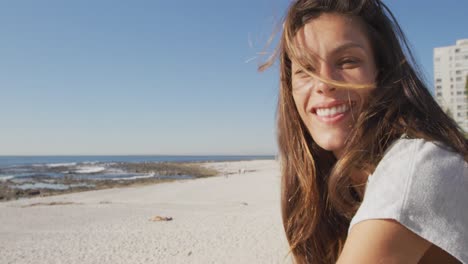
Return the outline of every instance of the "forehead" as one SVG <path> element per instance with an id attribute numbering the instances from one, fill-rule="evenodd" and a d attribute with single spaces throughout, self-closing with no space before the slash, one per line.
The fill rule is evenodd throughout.
<path id="1" fill-rule="evenodd" d="M 310 20 L 295 34 L 294 45 L 300 52 L 294 52 L 299 56 L 302 52 L 312 53 L 320 57 L 324 58 L 336 51 L 341 51 L 343 46 L 350 48 L 359 48 L 366 52 L 370 52 L 371 50 L 369 38 L 366 32 L 364 23 L 360 18 L 333 13 L 324 13 L 319 16 Z"/>

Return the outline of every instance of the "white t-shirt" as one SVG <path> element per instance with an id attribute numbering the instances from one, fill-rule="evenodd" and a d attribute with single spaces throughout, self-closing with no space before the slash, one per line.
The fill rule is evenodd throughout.
<path id="1" fill-rule="evenodd" d="M 362 204 L 353 218 L 348 231 L 349 232 L 354 224 L 367 219 L 394 219 L 421 237 L 436 245 L 464 263 L 468 263 L 468 164 L 462 156 L 449 150 L 441 145 L 421 139 L 407 139 L 403 138 L 398 140 L 389 148 L 373 174 L 369 177 Z"/>

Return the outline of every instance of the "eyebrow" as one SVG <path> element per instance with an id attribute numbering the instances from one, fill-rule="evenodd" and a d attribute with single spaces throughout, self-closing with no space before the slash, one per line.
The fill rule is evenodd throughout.
<path id="1" fill-rule="evenodd" d="M 351 49 L 356 48 L 361 50 L 365 52 L 366 50 L 363 46 L 355 42 L 347 42 L 339 46 L 331 51 L 331 54 L 336 54 L 344 51 L 348 49 Z M 297 59 L 300 61 L 304 59 L 304 56 L 300 55 Z M 319 59 L 321 59 L 320 57 Z"/>
<path id="2" fill-rule="evenodd" d="M 361 45 L 357 43 L 353 42 L 348 42 L 336 48 L 331 52 L 334 53 L 338 53 L 348 49 L 355 48 L 361 49 L 361 50 L 365 51 L 365 48 Z"/>

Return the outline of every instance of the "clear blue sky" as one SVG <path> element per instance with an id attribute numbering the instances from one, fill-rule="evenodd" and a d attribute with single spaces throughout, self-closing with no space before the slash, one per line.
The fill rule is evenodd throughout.
<path id="1" fill-rule="evenodd" d="M 263 74 L 256 71 L 259 60 L 251 59 L 261 52 L 274 27 L 290 2 L 286 0 L 238 0 L 234 1 L 204 0 L 195 1 L 93 0 L 68 1 L 58 0 L 16 0 L 12 1 L 0 1 L 0 129 L 0 155 L 101 154 L 276 154 L 275 115 L 278 85 L 276 67 Z M 451 0 L 441 1 L 412 0 L 408 1 L 386 1 L 401 23 L 432 86 L 432 51 L 434 47 L 454 44 L 457 39 L 468 38 L 468 1 Z"/>

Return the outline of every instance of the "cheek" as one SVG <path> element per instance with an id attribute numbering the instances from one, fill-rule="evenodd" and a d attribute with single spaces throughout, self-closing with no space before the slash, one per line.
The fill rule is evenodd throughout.
<path id="1" fill-rule="evenodd" d="M 293 98 L 296 108 L 302 120 L 304 121 L 305 115 L 306 102 L 304 96 L 302 96 L 298 93 L 293 93 Z"/>
<path id="2" fill-rule="evenodd" d="M 369 83 L 375 82 L 377 78 L 377 70 L 374 64 L 375 63 L 369 63 L 368 65 L 365 69 L 364 75 L 366 79 L 366 82 Z"/>
<path id="3" fill-rule="evenodd" d="M 342 77 L 344 80 L 346 82 L 358 84 L 369 84 L 373 83 L 375 79 L 374 77 L 374 73 L 375 72 L 370 69 L 366 68 L 361 68 L 357 69 L 354 69 L 350 71 L 345 72 Z"/>
<path id="4" fill-rule="evenodd" d="M 360 99 L 363 103 L 367 102 L 372 91 L 372 89 L 361 89 L 357 91 L 357 93 L 360 98 Z"/>

